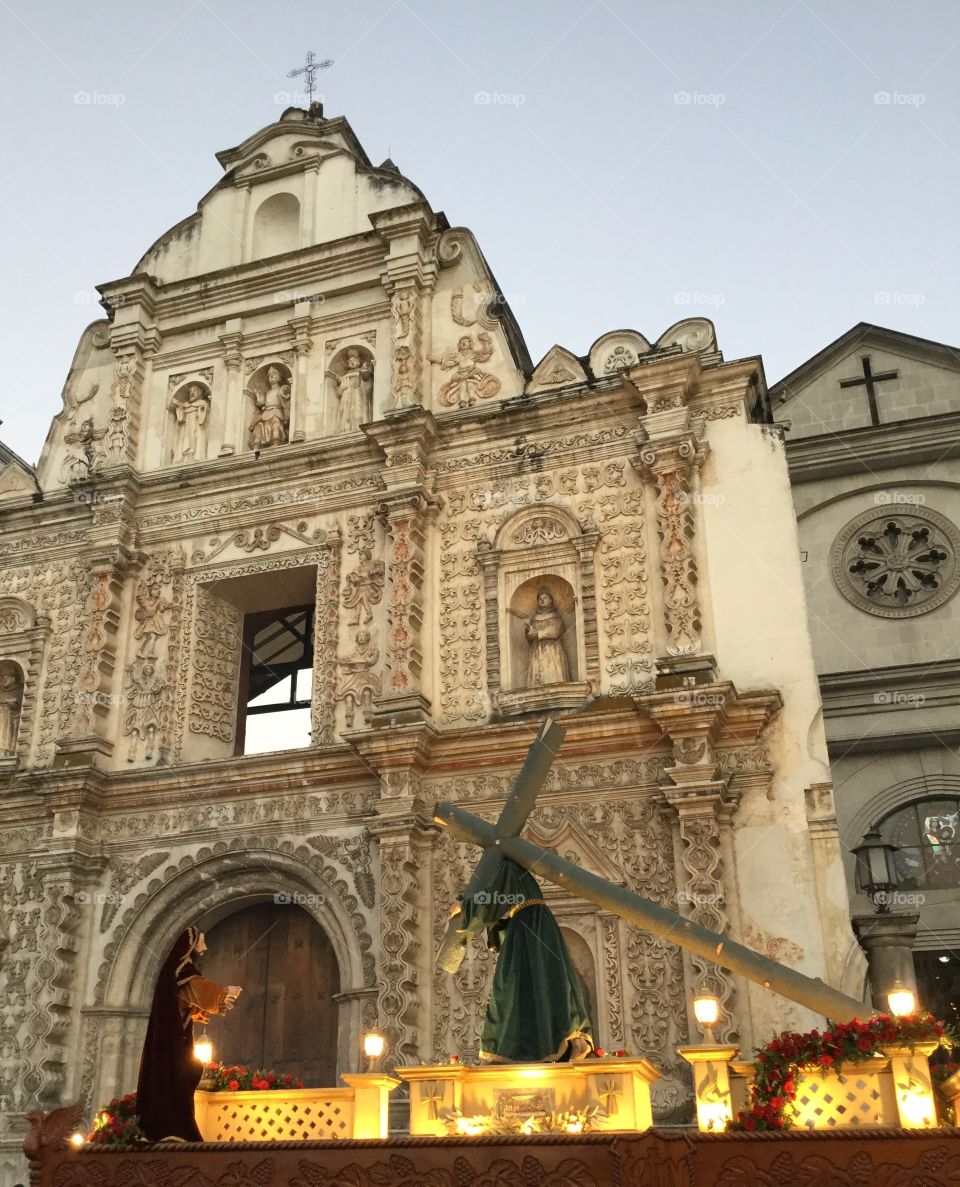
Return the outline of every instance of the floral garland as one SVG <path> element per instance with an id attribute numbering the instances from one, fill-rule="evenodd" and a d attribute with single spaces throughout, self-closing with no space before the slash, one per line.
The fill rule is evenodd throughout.
<path id="1" fill-rule="evenodd" d="M 784 1032 L 757 1052 L 756 1071 L 751 1087 L 749 1108 L 740 1112 L 727 1128 L 737 1130 L 769 1130 L 790 1128 L 793 1122 L 784 1114 L 787 1104 L 796 1098 L 796 1072 L 803 1067 L 812 1067 L 828 1073 L 843 1063 L 863 1061 L 882 1054 L 886 1044 L 911 1048 L 923 1042 L 943 1042 L 945 1025 L 927 1013 L 896 1017 L 877 1015 L 866 1021 L 855 1019 L 850 1022 L 838 1024 L 823 1032 L 816 1030 L 801 1034 Z"/>
<path id="2" fill-rule="evenodd" d="M 92 1130 L 87 1137 L 87 1142 L 115 1149 L 126 1149 L 146 1139 L 140 1127 L 136 1111 L 136 1093 L 131 1093 L 121 1097 L 113 1098 L 95 1116 Z"/>
<path id="3" fill-rule="evenodd" d="M 231 1091 L 301 1089 L 304 1087 L 302 1080 L 290 1075 L 279 1075 L 272 1071 L 252 1070 L 245 1065 L 226 1065 L 219 1063 L 205 1068 L 205 1081 L 209 1082 L 211 1091 Z"/>

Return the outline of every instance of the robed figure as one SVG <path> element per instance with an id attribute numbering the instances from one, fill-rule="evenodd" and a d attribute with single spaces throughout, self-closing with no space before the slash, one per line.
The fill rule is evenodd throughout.
<path id="1" fill-rule="evenodd" d="M 485 930 L 489 949 L 499 954 L 481 1035 L 480 1059 L 490 1062 L 528 1062 L 573 1060 L 586 1056 L 593 1048 L 592 1028 L 581 985 L 559 927 L 534 877 L 519 865 L 505 858 L 496 865 L 488 884 L 479 889 L 472 884 L 454 906 L 452 925 L 440 956 L 440 966 L 453 973 L 460 964 L 470 936 Z"/>
<path id="2" fill-rule="evenodd" d="M 162 967 L 156 984 L 143 1051 L 137 1088 L 136 1107 L 141 1129 L 150 1141 L 159 1141 L 169 1137 L 189 1141 L 203 1141 L 194 1115 L 194 1095 L 203 1073 L 203 1065 L 194 1055 L 193 1022 L 206 1022 L 208 1015 L 224 1013 L 231 1008 L 241 988 L 237 986 L 222 986 L 202 976 L 194 962 L 206 949 L 204 936 L 197 928 L 189 927 L 177 940 Z"/>
<path id="3" fill-rule="evenodd" d="M 538 590 L 535 610 L 525 623 L 524 631 L 529 650 L 526 687 L 531 688 L 569 681 L 569 667 L 562 639 L 567 627 L 555 604 L 554 596 L 548 588 L 542 587 Z"/>

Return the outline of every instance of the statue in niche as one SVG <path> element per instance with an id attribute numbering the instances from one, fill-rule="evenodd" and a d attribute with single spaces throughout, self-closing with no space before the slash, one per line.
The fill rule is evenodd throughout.
<path id="1" fill-rule="evenodd" d="M 371 622 L 373 618 L 372 606 L 378 604 L 383 596 L 385 576 L 385 567 L 383 561 L 373 561 L 370 549 L 360 549 L 358 567 L 346 576 L 346 586 L 343 597 L 343 602 L 346 608 L 354 610 L 354 614 L 350 621 L 350 625 L 358 625 Z"/>
<path id="2" fill-rule="evenodd" d="M 161 673 L 155 660 L 149 657 L 139 657 L 131 664 L 126 673 L 126 709 L 123 726 L 124 734 L 131 736 L 126 759 L 129 763 L 136 761 L 139 745 L 143 745 L 143 759 L 150 761 L 154 756 L 157 738 L 161 728 L 161 715 L 163 695 L 163 681 Z"/>
<path id="3" fill-rule="evenodd" d="M 535 609 L 524 625 L 524 633 L 529 648 L 526 687 L 531 688 L 566 682 L 570 679 L 569 667 L 562 641 L 566 626 L 556 606 L 554 596 L 549 588 L 542 586 L 537 592 Z"/>
<path id="4" fill-rule="evenodd" d="M 11 661 L 0 662 L 0 757 L 9 757 L 15 754 L 18 731 L 24 690 L 19 667 Z"/>
<path id="5" fill-rule="evenodd" d="M 431 357 L 431 361 L 440 366 L 443 371 L 454 370 L 454 376 L 442 386 L 439 396 L 440 403 L 446 407 L 471 406 L 479 399 L 492 397 L 500 391 L 500 381 L 493 375 L 480 369 L 479 364 L 485 363 L 492 357 L 494 345 L 490 334 L 481 331 L 478 335 L 479 348 L 475 347 L 471 335 L 464 335 L 459 338 L 457 346 L 447 348 L 440 357 Z"/>
<path id="6" fill-rule="evenodd" d="M 255 410 L 249 426 L 249 442 L 251 449 L 258 450 L 272 446 L 287 443 L 289 430 L 289 407 L 291 396 L 291 386 L 278 366 L 272 365 L 267 370 L 266 387 L 248 387 L 245 392 L 254 402 Z"/>
<path id="7" fill-rule="evenodd" d="M 139 642 L 138 657 L 154 657 L 156 653 L 156 642 L 158 637 L 167 634 L 169 630 L 169 614 L 173 607 L 173 603 L 162 596 L 162 587 L 157 583 L 151 583 L 144 588 L 142 583 L 138 590 L 134 615 L 137 625 L 134 631 L 134 638 Z"/>
<path id="8" fill-rule="evenodd" d="M 334 389 L 338 405 L 336 433 L 350 433 L 358 431 L 361 424 L 372 420 L 373 367 L 371 362 L 361 354 L 359 349 L 351 347 L 347 350 L 345 361 L 340 364 L 341 368 L 339 374 L 334 369 L 330 373 L 331 385 Z"/>
<path id="9" fill-rule="evenodd" d="M 339 662 L 340 676 L 336 697 L 345 701 L 347 728 L 353 728 L 357 707 L 361 710 L 364 722 L 370 724 L 373 697 L 379 694 L 381 686 L 380 677 L 374 674 L 372 670 L 379 661 L 379 650 L 367 629 L 360 629 L 355 634 L 356 649 Z"/>
<path id="10" fill-rule="evenodd" d="M 210 408 L 210 399 L 207 391 L 200 383 L 189 383 L 185 390 L 175 394 L 171 403 L 171 410 L 174 415 L 177 427 L 176 442 L 174 450 L 174 460 L 192 461 L 205 460 L 207 449 L 207 424 Z"/>
<path id="11" fill-rule="evenodd" d="M 396 338 L 405 338 L 409 335 L 411 327 L 411 318 L 416 305 L 416 297 L 413 289 L 408 287 L 399 289 L 394 293 L 392 310 L 394 321 L 394 333 Z"/>

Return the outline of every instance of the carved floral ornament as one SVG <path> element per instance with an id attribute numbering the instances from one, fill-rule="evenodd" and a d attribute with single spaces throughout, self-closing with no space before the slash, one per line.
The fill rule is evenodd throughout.
<path id="1" fill-rule="evenodd" d="M 900 618 L 914 617 L 936 609 L 952 597 L 960 586 L 960 533 L 949 519 L 931 510 L 914 511 L 885 512 L 867 511 L 849 522 L 836 538 L 831 557 L 833 578 L 841 594 L 857 608 L 881 617 Z"/>

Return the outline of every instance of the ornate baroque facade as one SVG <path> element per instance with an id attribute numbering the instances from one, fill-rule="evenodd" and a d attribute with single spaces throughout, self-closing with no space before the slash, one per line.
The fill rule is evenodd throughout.
<path id="1" fill-rule="evenodd" d="M 449 225 L 390 163 L 373 168 L 346 121 L 296 109 L 218 158 L 227 172 L 192 215 L 159 239 L 127 277 L 100 287 L 107 316 L 84 332 L 35 477 L 11 461 L 0 484 L 0 1143 L 15 1148 L 22 1111 L 84 1094 L 92 1104 L 133 1087 L 154 972 L 181 928 L 222 918 L 237 904 L 295 895 L 329 935 L 339 966 L 339 1068 L 355 1068 L 361 1030 L 378 1022 L 396 1062 L 475 1051 L 492 963 L 475 950 L 452 981 L 432 965 L 446 913 L 474 858 L 432 825 L 432 804 L 447 797 L 495 815 L 543 713 L 568 714 L 570 732 L 533 821 L 532 836 L 593 870 L 839 986 L 851 943 L 783 442 L 771 427 L 760 360 L 724 361 L 709 321 L 689 318 L 650 342 L 635 330 L 606 333 L 581 357 L 557 346 L 534 368 L 512 315 L 471 233 Z M 721 1034 L 747 1046 L 803 1013 L 547 885 L 593 1003 L 601 1043 L 649 1055 L 665 1070 L 656 1095 L 660 1115 L 682 1112 L 689 1093 L 674 1048 L 689 1037 L 692 993 L 709 984 L 725 1003 Z M 238 754 L 250 614 L 308 604 L 313 626 L 310 745 L 280 752 Z"/>

